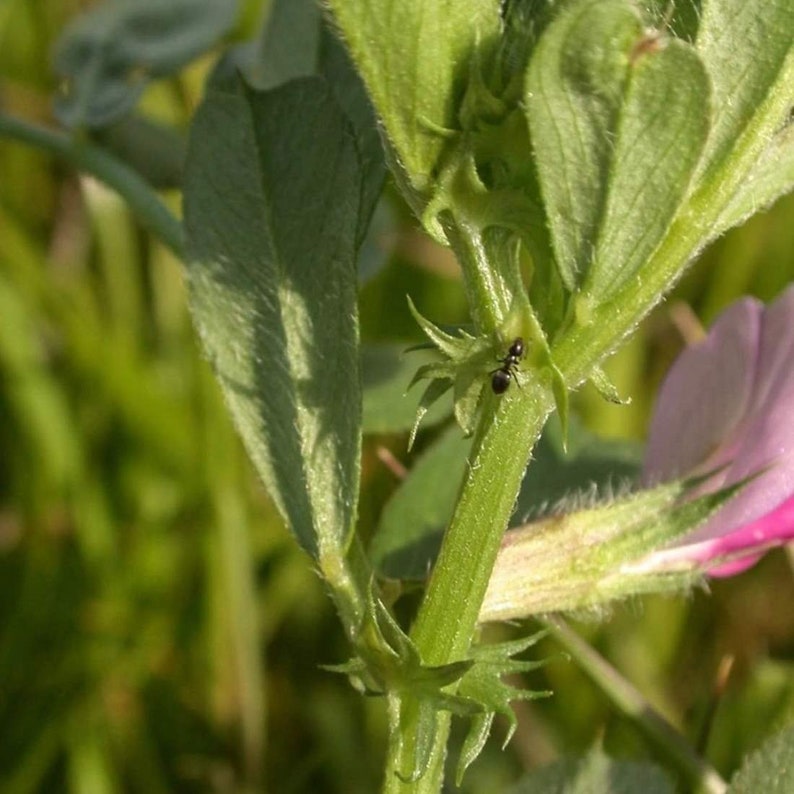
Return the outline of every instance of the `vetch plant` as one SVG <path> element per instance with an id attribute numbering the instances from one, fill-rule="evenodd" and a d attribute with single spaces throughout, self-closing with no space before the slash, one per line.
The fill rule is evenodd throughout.
<path id="1" fill-rule="evenodd" d="M 569 611 L 603 615 L 606 604 L 642 593 L 686 590 L 706 576 L 734 573 L 791 536 L 791 290 L 768 308 L 748 300 L 727 311 L 705 342 L 685 352 L 663 388 L 650 436 L 643 490 L 553 515 L 505 535 L 533 453 L 549 416 L 556 411 L 564 443 L 575 434 L 568 395 L 588 381 L 613 403 L 622 399 L 601 368 L 708 243 L 794 187 L 794 4 L 789 0 L 707 0 L 667 4 L 629 0 L 325 0 L 275 0 L 261 41 L 229 50 L 212 73 L 192 123 L 183 183 L 184 219 L 181 227 L 137 177 L 79 138 L 46 133 L 5 118 L 0 130 L 56 151 L 115 187 L 184 259 L 195 325 L 243 441 L 280 514 L 326 584 L 352 649 L 350 661 L 334 666 L 364 692 L 384 697 L 389 726 L 384 792 L 438 792 L 444 784 L 451 716 L 469 720 L 455 780 L 479 755 L 497 713 L 516 726 L 510 701 L 550 694 L 522 689 L 502 677 L 535 669 L 543 660 L 529 657 L 539 634 L 490 645 L 479 638 L 482 622 Z M 411 383 L 425 383 L 409 443 L 440 400 L 449 399 L 458 427 L 426 475 L 459 471 L 461 479 L 440 544 L 434 547 L 429 525 L 402 526 L 403 538 L 382 533 L 368 546 L 357 525 L 364 421 L 356 266 L 387 173 L 426 234 L 453 251 L 461 270 L 471 321 L 463 327 L 441 327 L 409 305 L 428 343 Z M 67 35 L 56 64 L 68 81 L 58 104 L 61 120 L 81 132 L 108 123 L 131 108 L 145 83 L 130 79 L 146 66 L 146 80 L 176 68 L 228 32 L 231 17 L 198 0 L 181 0 L 207 11 L 183 27 L 170 15 L 180 47 L 135 37 L 164 14 L 157 3 L 107 5 Z M 423 549 L 419 567 L 429 571 L 418 607 L 405 619 L 376 549 L 406 552 Z M 726 789 L 713 771 L 669 753 L 692 788 Z M 595 757 L 563 776 L 608 780 L 603 761 Z M 417 565 L 392 554 L 389 579 L 413 579 Z M 630 775 L 618 764 L 611 779 Z"/>

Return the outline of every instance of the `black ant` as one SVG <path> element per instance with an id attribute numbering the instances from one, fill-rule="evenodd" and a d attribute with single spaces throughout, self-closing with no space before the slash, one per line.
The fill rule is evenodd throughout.
<path id="1" fill-rule="evenodd" d="M 524 341 L 521 337 L 517 337 L 511 344 L 505 357 L 500 360 L 501 366 L 490 373 L 492 376 L 491 383 L 492 389 L 495 394 L 503 394 L 508 388 L 512 380 L 515 378 L 517 383 L 517 370 L 520 360 L 523 356 L 525 351 L 525 346 Z"/>

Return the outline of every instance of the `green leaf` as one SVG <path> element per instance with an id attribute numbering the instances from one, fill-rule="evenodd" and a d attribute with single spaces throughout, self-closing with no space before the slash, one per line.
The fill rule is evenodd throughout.
<path id="1" fill-rule="evenodd" d="M 413 427 L 416 418 L 420 391 L 407 391 L 417 364 L 428 357 L 417 352 L 406 355 L 404 347 L 395 345 L 366 345 L 362 347 L 363 399 L 363 433 L 399 433 L 408 431 Z M 445 419 L 451 414 L 452 402 L 436 401 L 421 418 L 425 426 L 431 426 Z"/>
<path id="2" fill-rule="evenodd" d="M 450 520 L 455 500 L 466 469 L 466 463 L 471 441 L 463 438 L 458 427 L 452 427 L 430 446 L 417 461 L 406 478 L 385 506 L 369 550 L 374 565 L 383 575 L 395 578 L 424 579 L 435 559 L 443 532 Z"/>
<path id="3" fill-rule="evenodd" d="M 255 46 L 255 54 L 245 73 L 252 84 L 261 89 L 270 89 L 296 78 L 310 76 L 316 74 L 317 55 L 321 32 L 321 16 L 318 4 L 312 0 L 274 0 L 259 39 Z"/>
<path id="4" fill-rule="evenodd" d="M 674 794 L 675 788 L 665 773 L 657 766 L 648 762 L 618 761 L 610 758 L 598 749 L 594 749 L 584 758 L 566 758 L 539 769 L 527 775 L 516 785 L 510 788 L 508 794 L 638 794 Z"/>
<path id="5" fill-rule="evenodd" d="M 794 52 L 794 4 L 788 0 L 705 0 L 696 46 L 709 74 L 713 88 L 713 115 L 712 128 L 701 169 L 706 175 L 716 169 L 731 153 L 744 133 L 751 132 L 751 145 L 759 156 L 770 137 L 783 125 L 794 101 L 794 82 L 792 75 Z M 770 101 L 778 107 L 778 112 L 765 120 L 766 129 L 758 129 L 756 118 L 765 115 L 765 108 Z"/>
<path id="6" fill-rule="evenodd" d="M 631 67 L 615 132 L 616 136 L 607 179 L 607 193 L 593 261 L 584 287 L 597 299 L 605 298 L 634 277 L 664 237 L 678 209 L 685 199 L 709 129 L 709 81 L 703 66 L 692 48 L 681 41 L 671 40 L 658 52 L 652 50 L 638 57 Z"/>
<path id="7" fill-rule="evenodd" d="M 617 388 L 606 373 L 601 367 L 594 367 L 590 375 L 590 382 L 604 399 L 616 405 L 627 405 L 631 403 L 631 398 L 622 398 Z"/>
<path id="8" fill-rule="evenodd" d="M 608 135 L 615 126 L 627 76 L 629 52 L 642 34 L 642 23 L 634 7 L 620 0 L 590 0 L 572 3 L 547 29 L 533 53 L 527 74 L 525 102 L 537 162 L 539 179 L 551 230 L 554 251 L 560 273 L 567 288 L 573 291 L 589 266 L 605 193 L 610 154 L 613 144 Z"/>
<path id="9" fill-rule="evenodd" d="M 756 794 L 760 792 L 764 794 L 790 794 L 794 789 L 794 725 L 790 725 L 766 743 L 747 758 L 742 768 L 733 779 L 728 789 L 728 794 Z"/>
<path id="10" fill-rule="evenodd" d="M 65 81 L 66 91 L 55 99 L 55 112 L 61 122 L 70 127 L 103 126 L 121 117 L 133 107 L 149 80 L 171 74 L 212 46 L 230 29 L 237 15 L 237 2 L 208 0 L 117 0 L 99 5 L 94 10 L 79 17 L 68 27 L 59 40 L 55 55 L 55 70 Z"/>
<path id="11" fill-rule="evenodd" d="M 189 280 L 194 317 L 240 433 L 259 472 L 289 526 L 306 549 L 322 559 L 325 553 L 336 554 L 346 545 L 353 527 L 358 495 L 361 413 L 356 302 L 355 254 L 362 172 L 350 125 L 322 79 L 305 78 L 265 93 L 211 94 L 199 110 L 193 125 L 186 174 L 185 203 Z"/>
<path id="12" fill-rule="evenodd" d="M 270 89 L 296 78 L 319 75 L 327 80 L 338 103 L 348 116 L 354 130 L 364 173 L 363 199 L 357 234 L 359 244 L 364 240 L 385 176 L 385 161 L 373 107 L 362 81 L 344 48 L 325 22 L 315 0 L 275 0 L 257 41 L 238 46 L 228 53 L 212 78 L 214 86 L 223 88 L 237 80 L 237 73 L 241 71 L 251 85 L 261 90 Z"/>
<path id="13" fill-rule="evenodd" d="M 458 129 L 458 109 L 475 52 L 493 46 L 499 33 L 499 0 L 473 0 L 464 4 L 453 0 L 329 0 L 329 5 L 355 63 L 364 80 L 393 149 L 397 165 L 394 170 L 426 199 L 447 138 L 445 131 Z"/>
<path id="14" fill-rule="evenodd" d="M 465 771 L 480 754 L 488 737 L 494 716 L 498 713 L 508 721 L 508 731 L 503 744 L 504 748 L 512 737 L 517 726 L 517 719 L 510 705 L 513 700 L 532 700 L 550 696 L 551 692 L 523 689 L 501 680 L 504 675 L 513 681 L 524 674 L 545 665 L 543 660 L 522 660 L 514 657 L 535 645 L 546 633 L 540 632 L 530 636 L 501 643 L 479 645 L 474 647 L 471 654 L 473 665 L 463 676 L 457 689 L 457 696 L 476 704 L 482 712 L 472 716 L 469 730 L 463 743 L 456 773 L 456 781 L 459 786 Z"/>
<path id="15" fill-rule="evenodd" d="M 713 231 L 715 237 L 735 226 L 739 225 L 751 216 L 767 207 L 783 195 L 794 189 L 794 124 L 790 123 L 775 136 L 720 217 Z"/>
<path id="16" fill-rule="evenodd" d="M 320 37 L 317 71 L 330 83 L 335 98 L 348 117 L 352 125 L 364 174 L 362 193 L 362 211 L 359 217 L 357 240 L 361 244 L 367 232 L 378 198 L 382 191 L 386 170 L 383 148 L 374 109 L 367 91 L 348 54 L 335 34 L 323 25 Z"/>
<path id="17" fill-rule="evenodd" d="M 622 0 L 581 0 L 567 8 L 550 27 L 533 55 L 527 75 L 526 104 L 558 266 L 568 290 L 583 286 L 600 301 L 631 279 L 660 243 L 686 194 L 708 131 L 708 77 L 693 48 L 675 38 L 647 46 L 643 24 L 633 5 Z"/>

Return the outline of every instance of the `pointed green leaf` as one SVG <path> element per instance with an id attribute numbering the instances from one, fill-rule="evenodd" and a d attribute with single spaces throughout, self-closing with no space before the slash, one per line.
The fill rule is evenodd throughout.
<path id="1" fill-rule="evenodd" d="M 414 318 L 426 335 L 440 351 L 444 353 L 450 358 L 460 357 L 465 350 L 470 346 L 471 338 L 460 337 L 454 336 L 444 331 L 422 315 L 418 310 L 409 295 L 407 296 L 409 309 Z"/>
<path id="2" fill-rule="evenodd" d="M 674 39 L 660 44 L 661 50 L 652 50 L 639 56 L 632 62 L 615 130 L 616 137 L 607 176 L 607 193 L 592 265 L 586 279 L 586 289 L 598 299 L 606 298 L 634 277 L 664 237 L 677 210 L 685 198 L 708 133 L 710 112 L 708 76 L 696 53 L 689 45 Z"/>
<path id="3" fill-rule="evenodd" d="M 508 642 L 475 646 L 472 651 L 473 666 L 462 678 L 457 690 L 458 696 L 470 700 L 478 705 L 482 711 L 471 718 L 469 730 L 463 744 L 456 772 L 456 779 L 459 786 L 467 768 L 478 756 L 484 746 L 489 734 L 495 714 L 501 714 L 508 722 L 508 729 L 503 748 L 510 741 L 517 725 L 516 717 L 510 704 L 514 700 L 528 700 L 548 697 L 551 693 L 547 691 L 533 691 L 516 687 L 502 680 L 503 676 L 514 676 L 536 669 L 546 662 L 535 660 L 524 660 L 513 658 L 534 645 L 546 632 L 540 633 Z"/>
<path id="4" fill-rule="evenodd" d="M 631 398 L 622 398 L 617 388 L 606 373 L 601 367 L 595 367 L 591 370 L 590 381 L 602 397 L 606 400 L 614 404 L 621 405 L 627 405 L 631 403 Z"/>
<path id="5" fill-rule="evenodd" d="M 426 414 L 430 411 L 431 407 L 438 404 L 441 398 L 451 387 L 451 382 L 446 379 L 434 379 L 429 384 L 421 396 L 419 404 L 416 410 L 416 414 L 413 426 L 410 433 L 408 443 L 408 451 L 412 449 L 421 423 Z"/>
<path id="6" fill-rule="evenodd" d="M 573 4 L 552 24 L 533 55 L 527 78 L 527 109 L 560 274 L 570 290 L 582 285 L 598 299 L 603 299 L 632 278 L 659 244 L 686 195 L 707 133 L 709 115 L 707 74 L 692 47 L 677 39 L 659 40 L 653 47 L 642 48 L 645 32 L 634 5 L 620 0 L 582 0 Z"/>
<path id="7" fill-rule="evenodd" d="M 307 77 L 266 93 L 211 94 L 197 113 L 192 132 L 186 175 L 185 214 L 188 249 L 188 271 L 194 317 L 236 423 L 256 467 L 292 531 L 311 554 L 337 553 L 346 545 L 354 522 L 358 493 L 361 410 L 356 303 L 355 252 L 362 172 L 348 121 L 321 79 Z"/>
<path id="8" fill-rule="evenodd" d="M 642 35 L 642 22 L 633 6 L 622 0 L 581 0 L 570 5 L 547 29 L 533 53 L 527 75 L 525 99 L 527 113 L 537 160 L 538 174 L 552 235 L 552 242 L 560 274 L 567 288 L 573 291 L 580 282 L 590 263 L 606 188 L 606 180 L 613 144 L 609 134 L 615 127 L 627 77 L 629 56 L 634 44 Z"/>
<path id="9" fill-rule="evenodd" d="M 429 190 L 446 140 L 444 131 L 458 128 L 458 107 L 475 50 L 492 45 L 499 34 L 499 0 L 472 0 L 462 3 L 451 0 L 329 0 L 328 4 L 341 30 L 342 36 L 365 82 L 394 151 L 400 172 L 419 194 Z"/>
<path id="10" fill-rule="evenodd" d="M 460 787 L 465 773 L 468 768 L 479 756 L 489 737 L 495 714 L 491 711 L 474 715 L 471 719 L 470 725 L 461 747 L 456 773 L 456 785 Z"/>

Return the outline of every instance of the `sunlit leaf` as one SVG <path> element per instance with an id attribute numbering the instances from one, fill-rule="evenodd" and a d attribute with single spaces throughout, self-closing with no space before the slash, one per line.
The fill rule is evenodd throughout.
<path id="1" fill-rule="evenodd" d="M 266 93 L 212 94 L 198 112 L 192 131 L 185 190 L 185 215 L 189 249 L 188 266 L 193 312 L 205 346 L 247 449 L 276 503 L 303 546 L 314 554 L 344 547 L 352 529 L 358 496 L 361 408 L 356 301 L 355 255 L 362 173 L 349 123 L 322 79 L 307 77 Z"/>

